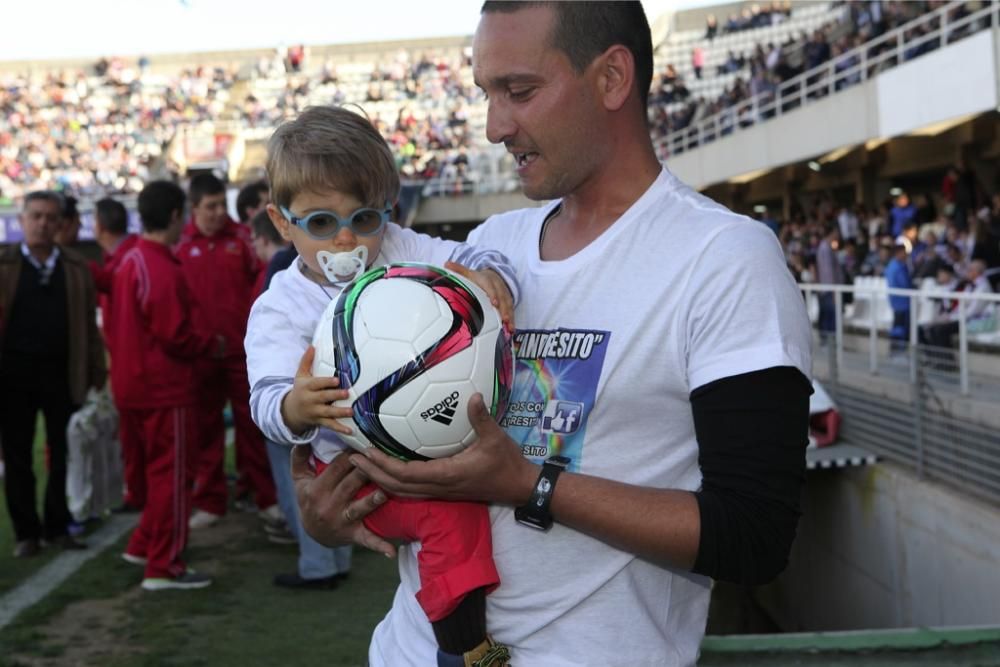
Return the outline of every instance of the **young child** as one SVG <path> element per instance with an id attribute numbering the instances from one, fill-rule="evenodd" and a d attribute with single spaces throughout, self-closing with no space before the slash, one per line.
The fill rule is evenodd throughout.
<path id="1" fill-rule="evenodd" d="M 193 361 L 198 358 L 221 358 L 225 351 L 224 338 L 195 330 L 191 322 L 192 299 L 183 277 L 180 264 L 170 249 L 179 239 L 183 223 L 185 196 L 180 187 L 168 181 L 150 182 L 137 196 L 143 234 L 123 256 L 112 278 L 112 309 L 106 324 L 114 360 L 111 378 L 120 411 L 121 439 L 141 444 L 135 463 L 145 474 L 146 500 L 139 523 L 131 536 L 123 554 L 125 561 L 146 567 L 142 589 L 152 590 L 201 588 L 210 585 L 212 579 L 187 567 L 181 557 L 186 544 L 193 477 L 191 464 L 197 435 L 194 414 L 197 389 Z"/>
<path id="2" fill-rule="evenodd" d="M 311 340 L 320 315 L 342 287 L 369 268 L 399 261 L 414 261 L 446 266 L 466 275 L 488 293 L 505 321 L 510 322 L 517 290 L 512 268 L 501 254 L 419 234 L 388 221 L 400 187 L 394 159 L 384 140 L 368 121 L 352 111 L 334 107 L 313 107 L 277 129 L 268 144 L 267 171 L 272 190 L 268 211 L 275 226 L 296 247 L 300 258 L 289 268 L 275 275 L 269 287 L 251 309 L 246 344 L 253 418 L 269 440 L 287 445 L 311 444 L 318 471 L 348 447 L 335 434 L 351 431 L 335 419 L 351 417 L 351 408 L 333 407 L 330 402 L 348 397 L 333 378 L 294 379 L 299 366 L 311 364 Z M 491 530 L 486 506 L 478 503 L 391 498 L 363 520 L 367 528 L 384 538 L 421 543 L 418 563 L 421 585 L 417 599 L 431 623 L 438 646 L 439 667 L 506 665 L 507 648 L 493 642 L 486 635 L 485 596 L 500 583 L 492 556 Z M 374 491 L 371 483 L 359 495 Z"/>

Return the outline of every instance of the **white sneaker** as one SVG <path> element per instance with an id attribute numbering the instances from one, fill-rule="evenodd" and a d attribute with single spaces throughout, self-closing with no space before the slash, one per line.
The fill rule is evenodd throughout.
<path id="1" fill-rule="evenodd" d="M 193 570 L 189 569 L 177 577 L 171 578 L 145 578 L 140 586 L 145 590 L 150 591 L 154 591 L 174 589 L 181 590 L 205 588 L 211 585 L 212 581 L 210 577 L 206 575 L 197 573 Z"/>
<path id="2" fill-rule="evenodd" d="M 277 526 L 287 525 L 285 517 L 277 503 L 273 505 L 261 510 L 257 514 L 258 518 L 266 524 Z"/>
<path id="3" fill-rule="evenodd" d="M 217 523 L 222 517 L 219 515 L 198 509 L 196 509 L 192 514 L 189 520 L 189 529 L 196 530 L 209 527 Z"/>
<path id="4" fill-rule="evenodd" d="M 126 552 L 121 553 L 121 557 L 124 561 L 134 565 L 143 566 L 147 565 L 147 558 Z"/>
<path id="5" fill-rule="evenodd" d="M 294 535 L 289 531 L 287 527 L 280 529 L 271 528 L 268 524 L 265 524 L 265 531 L 267 539 L 270 543 L 285 545 L 296 544 L 299 542 Z"/>

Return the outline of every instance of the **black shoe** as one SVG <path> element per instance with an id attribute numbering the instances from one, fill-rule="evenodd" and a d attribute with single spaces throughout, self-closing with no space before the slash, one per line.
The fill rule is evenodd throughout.
<path id="1" fill-rule="evenodd" d="M 126 503 L 124 503 L 118 507 L 112 509 L 111 512 L 113 514 L 126 514 L 139 513 L 143 509 Z"/>
<path id="2" fill-rule="evenodd" d="M 346 581 L 349 577 L 350 573 L 349 572 L 344 572 L 333 575 L 333 577 L 338 583 Z"/>
<path id="3" fill-rule="evenodd" d="M 323 578 L 309 579 L 304 578 L 296 573 L 291 574 L 279 574 L 274 577 L 273 584 L 276 586 L 295 589 L 304 589 L 327 590 L 336 588 L 337 584 L 337 575 Z"/>
<path id="4" fill-rule="evenodd" d="M 75 539 L 72 536 L 68 535 L 64 535 L 42 540 L 42 546 L 54 546 L 64 550 L 83 550 L 88 548 L 86 544 Z"/>

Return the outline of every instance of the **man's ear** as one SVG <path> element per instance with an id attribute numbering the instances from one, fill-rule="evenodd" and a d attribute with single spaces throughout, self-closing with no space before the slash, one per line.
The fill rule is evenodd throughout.
<path id="1" fill-rule="evenodd" d="M 610 111 L 618 111 L 625 103 L 635 86 L 635 61 L 631 52 L 622 45 L 612 45 L 599 58 L 598 84 L 600 93 L 605 108 Z"/>
<path id="2" fill-rule="evenodd" d="M 286 241 L 292 241 L 290 230 L 291 224 L 282 214 L 274 204 L 269 203 L 266 208 L 269 218 L 281 236 Z"/>

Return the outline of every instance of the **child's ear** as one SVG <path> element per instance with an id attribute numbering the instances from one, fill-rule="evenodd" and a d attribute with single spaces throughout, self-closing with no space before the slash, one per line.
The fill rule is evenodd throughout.
<path id="1" fill-rule="evenodd" d="M 292 241 L 290 230 L 291 223 L 285 218 L 277 207 L 273 203 L 269 203 L 266 209 L 269 217 L 272 223 L 285 241 Z"/>

